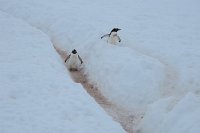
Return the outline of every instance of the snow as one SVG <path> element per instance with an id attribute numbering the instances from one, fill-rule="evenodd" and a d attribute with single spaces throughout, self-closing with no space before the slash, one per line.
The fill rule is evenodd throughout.
<path id="1" fill-rule="evenodd" d="M 200 132 L 199 123 L 198 124 L 200 112 L 199 110 L 200 74 L 199 72 L 200 64 L 199 60 L 200 56 L 200 23 L 199 6 L 200 2 L 197 0 L 167 0 L 161 1 L 157 0 L 151 1 L 121 0 L 109 1 L 105 0 L 97 1 L 86 0 L 66 1 L 62 0 L 52 1 L 43 0 L 39 1 L 25 0 L 18 1 L 8 0 L 0 0 L 0 9 L 5 12 L 23 20 L 45 33 L 54 44 L 58 48 L 68 52 L 75 48 L 83 59 L 85 72 L 88 76 L 89 80 L 99 88 L 103 95 L 113 102 L 124 108 L 133 112 L 140 112 L 145 113 L 142 120 L 136 124 L 138 129 L 145 133 L 154 133 L 161 132 L 178 133 L 189 132 L 193 133 Z M 114 27 L 122 29 L 119 33 L 122 42 L 116 46 L 107 44 L 106 41 L 100 39 L 101 36 L 109 32 Z M 49 53 L 45 56 L 55 58 L 55 51 L 51 53 L 45 51 L 41 53 Z M 46 80 L 42 80 L 41 84 L 45 83 Z M 35 48 L 30 48 L 29 53 Z M 53 61 L 60 61 L 58 58 Z M 44 69 L 48 72 L 54 70 L 49 70 Z M 59 85 L 66 82 L 62 81 Z M 69 85 L 73 84 L 71 80 Z"/>
<path id="2" fill-rule="evenodd" d="M 86 65 L 89 64 L 86 70 L 91 73 L 90 79 L 98 82 L 97 86 L 100 86 L 100 88 L 104 88 L 106 90 L 102 90 L 103 94 L 104 94 L 112 100 L 117 102 L 123 106 L 132 108 L 137 107 L 139 108 L 148 103 L 150 103 L 159 98 L 160 94 L 159 88 L 162 81 L 159 77 L 164 77 L 162 67 L 160 63 L 148 57 L 144 56 L 140 54 L 135 51 L 130 50 L 129 48 L 125 48 L 110 46 L 110 47 L 105 44 L 99 44 L 102 46 L 95 46 L 98 51 L 94 50 L 92 54 L 94 56 L 89 57 L 88 62 Z M 141 82 L 146 83 L 141 85 Z M 98 59 L 98 62 L 94 61 Z M 145 95 L 146 99 L 143 98 Z M 121 96 L 120 101 L 118 100 Z"/>
<path id="3" fill-rule="evenodd" d="M 63 64 L 63 62 L 55 51 L 48 36 L 36 29 L 32 27 L 23 21 L 12 17 L 0 11 L 0 43 L 1 47 L 0 58 L 0 100 L 0 133 L 11 133 L 15 132 L 26 133 L 53 133 L 57 132 L 62 133 L 71 132 L 80 133 L 85 132 L 89 133 L 98 132 L 100 133 L 105 132 L 116 132 L 120 133 L 125 132 L 118 123 L 114 122 L 85 91 L 82 86 L 73 82 L 67 73 L 66 69 Z"/>
<path id="4" fill-rule="evenodd" d="M 145 117 L 144 116 L 143 126 L 146 127 L 143 132 L 147 132 L 150 131 L 156 133 L 161 133 L 159 132 L 166 133 L 176 133 L 174 132 L 181 133 L 197 133 L 199 132 L 199 128 L 200 127 L 196 126 L 200 124 L 200 119 L 199 115 L 200 109 L 200 97 L 192 93 L 189 93 L 181 99 L 177 101 L 177 98 L 171 97 L 164 99 L 158 101 L 151 105 L 150 104 L 149 110 Z M 159 125 L 156 129 L 153 125 L 158 125 Z M 153 124 L 151 125 L 149 123 Z"/>

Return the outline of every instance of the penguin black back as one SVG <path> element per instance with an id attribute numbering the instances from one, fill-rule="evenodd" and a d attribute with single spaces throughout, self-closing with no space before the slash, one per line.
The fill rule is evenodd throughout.
<path id="1" fill-rule="evenodd" d="M 101 39 L 105 37 L 110 37 L 113 32 L 116 32 L 122 29 L 117 28 L 113 28 L 109 34 L 104 34 L 106 35 L 101 36 Z"/>
<path id="2" fill-rule="evenodd" d="M 110 33 L 120 31 L 118 30 L 122 30 L 118 28 L 113 28 Z"/>

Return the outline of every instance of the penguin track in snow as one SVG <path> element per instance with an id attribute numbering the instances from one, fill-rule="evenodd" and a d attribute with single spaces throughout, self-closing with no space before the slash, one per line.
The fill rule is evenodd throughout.
<path id="1" fill-rule="evenodd" d="M 111 102 L 105 97 L 102 94 L 98 88 L 94 87 L 87 79 L 87 75 L 84 75 L 84 73 L 82 69 L 78 70 L 80 71 L 69 71 L 70 75 L 74 81 L 74 82 L 78 83 L 82 83 L 81 84 L 83 87 L 95 100 L 107 113 L 109 115 L 116 121 L 120 123 L 124 130 L 128 133 L 134 133 L 134 126 L 138 120 L 131 112 L 124 109 Z M 66 52 L 59 49 L 55 47 L 55 44 L 54 47 L 64 61 L 67 57 L 67 53 Z M 65 65 L 66 67 L 68 66 L 66 65 Z"/>

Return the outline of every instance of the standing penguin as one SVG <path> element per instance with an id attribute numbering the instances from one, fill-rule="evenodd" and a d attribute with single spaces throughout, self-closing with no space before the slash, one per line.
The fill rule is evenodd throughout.
<path id="1" fill-rule="evenodd" d="M 67 59 L 66 57 L 65 62 L 67 62 L 68 69 L 71 71 L 77 71 L 78 70 L 80 66 L 83 62 L 80 56 L 78 55 L 76 50 L 74 50 L 76 49 L 72 50 L 71 54 L 67 56 Z"/>
<path id="2" fill-rule="evenodd" d="M 109 37 L 108 38 L 107 42 L 111 44 L 118 44 L 116 43 L 121 42 L 121 40 L 119 36 L 117 35 L 117 31 L 122 30 L 118 28 L 113 28 L 109 34 L 106 34 L 101 37 L 101 39 L 105 37 Z"/>

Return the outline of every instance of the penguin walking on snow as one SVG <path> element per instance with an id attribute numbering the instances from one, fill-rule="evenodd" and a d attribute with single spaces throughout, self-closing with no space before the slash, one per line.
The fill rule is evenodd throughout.
<path id="1" fill-rule="evenodd" d="M 78 55 L 76 50 L 74 50 L 76 49 L 72 50 L 71 54 L 67 56 L 67 59 L 66 57 L 65 62 L 67 62 L 67 66 L 70 71 L 78 71 L 80 67 L 80 66 L 83 62 L 80 56 Z"/>
<path id="2" fill-rule="evenodd" d="M 106 34 L 101 37 L 101 39 L 105 37 L 109 38 L 107 40 L 108 43 L 113 44 L 118 44 L 116 43 L 121 42 L 121 40 L 119 36 L 117 34 L 118 31 L 122 29 L 117 28 L 113 28 L 109 34 Z"/>

